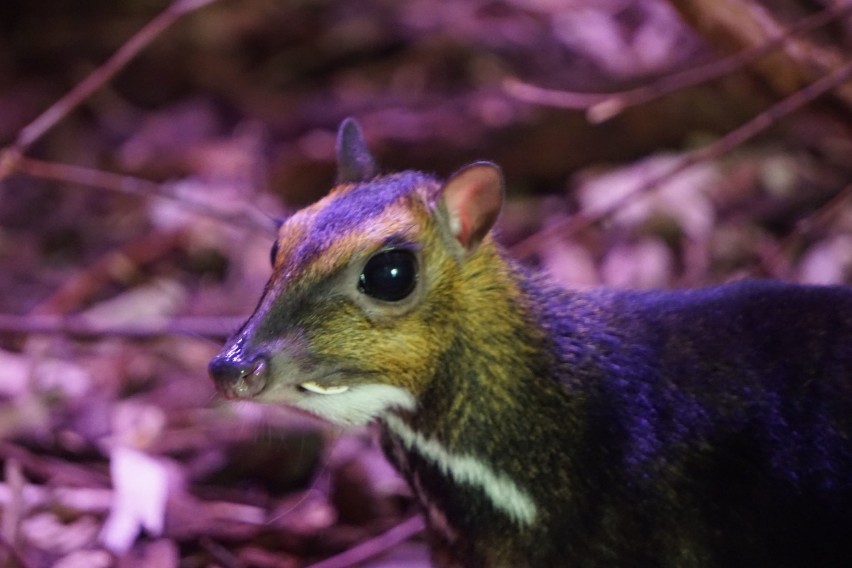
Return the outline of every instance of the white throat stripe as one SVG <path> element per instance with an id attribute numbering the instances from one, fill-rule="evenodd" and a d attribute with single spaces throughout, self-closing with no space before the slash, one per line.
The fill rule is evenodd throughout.
<path id="1" fill-rule="evenodd" d="M 480 488 L 490 500 L 495 508 L 502 511 L 511 519 L 521 525 L 532 525 L 537 515 L 537 508 L 532 498 L 505 475 L 494 471 L 486 464 L 471 455 L 458 455 L 450 453 L 434 439 L 430 439 L 413 430 L 403 421 L 389 413 L 383 418 L 389 428 L 403 443 L 409 450 L 415 451 L 438 467 L 445 474 L 449 474 L 457 483 L 470 485 Z"/>

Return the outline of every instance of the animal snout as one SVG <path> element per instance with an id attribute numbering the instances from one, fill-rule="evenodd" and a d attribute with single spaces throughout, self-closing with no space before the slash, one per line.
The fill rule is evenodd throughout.
<path id="1" fill-rule="evenodd" d="M 240 398 L 250 398 L 260 393 L 266 387 L 269 367 L 269 358 L 265 355 L 259 355 L 247 358 L 243 358 L 226 352 L 212 359 L 208 366 L 208 373 L 214 381 L 219 392 L 223 397 L 231 399 Z"/>

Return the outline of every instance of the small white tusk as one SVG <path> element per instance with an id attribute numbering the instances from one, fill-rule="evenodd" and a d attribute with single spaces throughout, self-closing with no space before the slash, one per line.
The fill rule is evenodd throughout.
<path id="1" fill-rule="evenodd" d="M 339 394 L 345 392 L 349 389 L 349 386 L 331 386 L 325 387 L 320 385 L 314 381 L 309 381 L 300 384 L 299 386 L 305 390 L 313 393 L 327 395 Z"/>

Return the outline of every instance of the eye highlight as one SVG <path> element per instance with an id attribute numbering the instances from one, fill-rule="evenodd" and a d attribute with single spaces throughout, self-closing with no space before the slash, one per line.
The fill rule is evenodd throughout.
<path id="1" fill-rule="evenodd" d="M 415 288 L 417 280 L 417 261 L 413 252 L 406 249 L 389 249 L 378 252 L 368 260 L 359 277 L 358 287 L 359 291 L 375 299 L 392 302 L 403 300 L 411 294 Z"/>

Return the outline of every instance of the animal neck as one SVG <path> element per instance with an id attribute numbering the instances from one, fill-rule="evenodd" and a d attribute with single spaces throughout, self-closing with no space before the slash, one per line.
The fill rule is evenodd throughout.
<path id="1" fill-rule="evenodd" d="M 563 478 L 570 470 L 571 450 L 582 424 L 581 399 L 572 400 L 557 380 L 557 367 L 562 365 L 539 321 L 544 315 L 535 305 L 539 299 L 531 297 L 539 285 L 503 259 L 492 245 L 468 263 L 464 291 L 453 313 L 456 332 L 418 402 L 417 410 L 390 413 L 382 419 L 384 448 L 389 457 L 408 480 L 444 546 L 453 548 L 460 539 L 469 550 L 454 555 L 475 563 L 500 552 L 500 566 L 510 553 L 506 534 L 516 535 L 515 539 L 535 539 L 549 523 L 548 517 L 561 512 L 554 505 L 554 485 L 567 495 L 574 480 Z"/>

